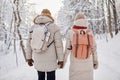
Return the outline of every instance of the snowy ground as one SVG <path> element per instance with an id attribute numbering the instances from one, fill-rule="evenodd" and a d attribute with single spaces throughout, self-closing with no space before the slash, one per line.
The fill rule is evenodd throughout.
<path id="1" fill-rule="evenodd" d="M 97 48 L 98 53 L 99 65 L 99 69 L 95 70 L 94 73 L 94 77 L 95 79 L 93 80 L 120 80 L 120 68 L 119 70 L 120 66 L 120 62 L 119 64 L 120 58 L 120 51 L 119 53 L 120 45 L 119 43 L 120 39 L 120 34 L 119 34 L 112 39 L 110 39 L 107 43 L 106 40 L 97 40 L 97 44 L 98 50 Z M 15 57 L 15 54 L 9 54 L 6 56 L 0 56 L 0 80 L 37 80 L 37 73 L 35 69 L 33 68 L 35 67 L 30 67 L 25 63 L 22 62 L 24 61 L 22 57 L 21 57 L 22 55 L 19 56 L 19 60 L 17 60 L 21 63 L 19 63 L 17 68 L 16 69 L 16 65 L 12 65 L 15 64 L 15 58 L 12 57 Z M 69 62 L 68 62 L 65 67 L 65 68 L 61 70 L 57 70 L 56 76 L 57 74 L 57 80 L 68 80 L 69 70 Z"/>
<path id="2" fill-rule="evenodd" d="M 120 80 L 120 62 L 119 64 L 120 58 L 120 50 L 119 52 L 120 48 L 120 43 L 119 45 L 120 37 L 120 32 L 119 34 L 112 39 L 111 39 L 106 43 L 107 42 L 103 40 L 99 40 L 97 41 L 98 47 L 97 51 L 98 50 L 99 65 L 99 69 L 95 71 L 95 80 Z"/>

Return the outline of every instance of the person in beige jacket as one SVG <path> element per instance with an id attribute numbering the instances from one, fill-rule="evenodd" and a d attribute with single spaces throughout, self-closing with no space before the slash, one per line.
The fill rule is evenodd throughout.
<path id="1" fill-rule="evenodd" d="M 92 53 L 89 58 L 85 59 L 79 59 L 75 58 L 71 53 L 70 57 L 70 61 L 69 74 L 69 80 L 93 80 L 93 69 L 97 69 L 98 65 L 97 54 L 96 49 L 96 45 L 95 40 L 92 47 Z M 75 17 L 73 26 L 79 26 L 77 27 L 82 26 L 88 27 L 87 22 L 85 19 L 85 15 L 83 13 L 79 12 L 80 13 L 77 13 Z M 65 54 L 64 59 L 66 63 L 67 59 L 67 58 L 71 50 L 68 50 L 71 48 L 73 33 L 72 29 L 68 31 L 66 41 Z M 91 34 L 92 34 L 92 32 L 88 33 Z"/>
<path id="2" fill-rule="evenodd" d="M 33 64 L 38 73 L 38 80 L 45 80 L 45 75 L 46 77 L 45 73 L 46 75 L 47 73 L 47 80 L 55 80 L 55 71 L 58 67 L 62 68 L 63 66 L 63 55 L 64 57 L 63 50 L 63 46 L 61 38 L 60 30 L 58 26 L 54 23 L 54 19 L 53 19 L 49 10 L 47 9 L 43 9 L 43 10 L 40 15 L 37 16 L 34 20 L 34 24 L 45 24 L 49 22 L 51 23 L 47 26 L 49 33 L 50 31 L 51 36 L 50 34 L 49 42 L 47 43 L 52 43 L 50 42 L 54 41 L 45 52 L 41 53 L 36 53 L 33 49 L 32 51 L 31 44 L 31 36 L 32 32 L 30 30 L 29 37 L 29 38 L 27 42 L 27 51 L 26 55 L 28 64 L 29 66 L 33 66 Z M 41 35 L 40 33 L 37 35 Z M 37 36 L 36 34 L 35 36 Z M 34 25 L 33 26 L 34 28 Z"/>

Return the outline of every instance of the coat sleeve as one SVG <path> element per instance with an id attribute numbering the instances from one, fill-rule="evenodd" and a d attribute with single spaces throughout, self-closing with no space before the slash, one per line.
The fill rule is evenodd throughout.
<path id="1" fill-rule="evenodd" d="M 26 47 L 27 47 L 26 52 L 26 58 L 28 59 L 32 59 L 32 50 L 30 45 L 31 37 L 31 30 L 29 33 L 27 42 Z"/>
<path id="2" fill-rule="evenodd" d="M 71 50 L 68 49 L 70 49 L 72 45 L 71 44 L 70 35 L 70 31 L 68 31 L 66 38 L 66 44 L 64 54 L 64 62 L 66 63 L 68 56 Z"/>
<path id="3" fill-rule="evenodd" d="M 97 58 L 97 51 L 96 50 L 97 48 L 95 40 L 94 40 L 92 48 L 93 58 L 94 63 L 95 62 L 98 61 Z"/>
<path id="4" fill-rule="evenodd" d="M 56 25 L 55 24 L 55 29 L 54 38 L 55 46 L 57 55 L 58 61 L 63 61 L 63 55 L 64 57 L 63 50 L 63 46 L 62 39 L 59 27 Z"/>
<path id="5" fill-rule="evenodd" d="M 97 64 L 98 66 L 98 62 L 97 51 L 97 45 L 95 41 L 94 36 L 92 30 L 89 31 L 91 32 L 87 33 L 93 36 L 93 44 L 91 48 L 93 48 L 91 50 L 93 58 L 93 64 Z"/>
<path id="6" fill-rule="evenodd" d="M 92 52 L 93 58 L 93 66 L 95 63 L 97 69 L 98 66 L 98 61 L 97 50 L 97 46 L 95 40 L 93 40 Z M 95 69 L 95 66 L 94 67 Z"/>

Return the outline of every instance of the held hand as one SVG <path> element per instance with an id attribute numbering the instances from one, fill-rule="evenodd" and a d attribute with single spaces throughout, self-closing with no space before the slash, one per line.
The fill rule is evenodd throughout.
<path id="1" fill-rule="evenodd" d="M 66 48 L 69 50 L 72 50 L 72 46 L 71 44 L 70 48 Z"/>
<path id="2" fill-rule="evenodd" d="M 33 62 L 35 62 L 31 59 L 28 59 L 27 62 L 29 66 L 33 66 Z"/>
<path id="3" fill-rule="evenodd" d="M 61 69 L 62 67 L 63 69 L 64 63 L 63 61 L 58 61 L 58 66 L 59 64 Z"/>

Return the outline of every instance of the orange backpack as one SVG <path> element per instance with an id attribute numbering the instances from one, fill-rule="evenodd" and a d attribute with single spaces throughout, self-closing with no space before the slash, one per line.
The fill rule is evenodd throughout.
<path id="1" fill-rule="evenodd" d="M 91 47 L 93 44 L 93 36 L 87 33 L 91 32 L 90 31 L 90 29 L 81 29 L 77 30 L 73 30 L 73 34 L 72 47 L 72 52 L 73 56 L 79 59 L 87 59 L 91 54 Z"/>

